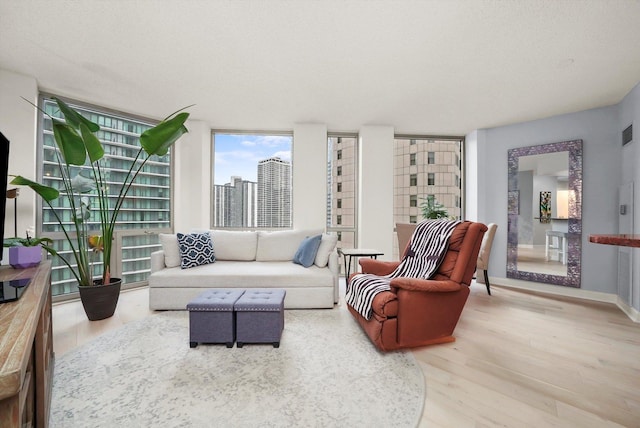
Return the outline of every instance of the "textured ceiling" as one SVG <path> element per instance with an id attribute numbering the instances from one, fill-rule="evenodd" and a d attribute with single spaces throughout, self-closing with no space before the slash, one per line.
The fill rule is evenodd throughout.
<path id="1" fill-rule="evenodd" d="M 465 134 L 475 129 L 492 127 L 618 103 L 640 80 L 640 1 L 625 0 L 425 1 L 387 0 L 298 1 L 138 0 L 120 1 L 0 0 L 0 68 L 36 77 L 41 90 L 126 111 L 161 118 L 183 106 L 192 104 L 192 118 L 207 121 L 213 128 L 238 129 L 291 129 L 295 122 L 324 122 L 333 131 L 356 131 L 363 125 L 392 125 L 398 133 Z"/>

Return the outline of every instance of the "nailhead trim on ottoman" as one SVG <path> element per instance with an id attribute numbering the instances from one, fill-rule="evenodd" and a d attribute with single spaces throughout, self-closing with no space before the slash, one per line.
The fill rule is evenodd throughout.
<path id="1" fill-rule="evenodd" d="M 249 289 L 234 303 L 234 309 L 236 313 L 236 333 L 237 347 L 242 348 L 245 343 L 272 343 L 275 348 L 279 347 L 282 332 L 284 328 L 284 300 L 286 292 L 282 289 Z"/>
<path id="2" fill-rule="evenodd" d="M 231 348 L 235 340 L 236 330 L 234 311 L 234 303 L 244 294 L 244 289 L 211 289 L 202 293 L 186 305 L 189 312 L 190 340 L 190 347 L 194 348 L 200 343 L 225 343 L 227 348 Z"/>

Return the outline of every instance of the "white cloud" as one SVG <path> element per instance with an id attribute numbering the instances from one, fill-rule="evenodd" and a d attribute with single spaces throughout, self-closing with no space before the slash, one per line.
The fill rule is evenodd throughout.
<path id="1" fill-rule="evenodd" d="M 291 152 L 289 151 L 277 151 L 270 156 L 273 157 L 278 157 L 283 160 L 291 162 Z"/>
<path id="2" fill-rule="evenodd" d="M 257 137 L 255 143 L 261 146 L 273 148 L 283 146 L 289 146 L 292 138 L 288 136 L 268 135 Z"/>
<path id="3" fill-rule="evenodd" d="M 247 162 L 247 161 L 256 162 L 262 158 L 260 154 L 255 151 L 235 150 L 236 151 L 216 152 L 215 157 L 216 163 L 222 163 Z"/>

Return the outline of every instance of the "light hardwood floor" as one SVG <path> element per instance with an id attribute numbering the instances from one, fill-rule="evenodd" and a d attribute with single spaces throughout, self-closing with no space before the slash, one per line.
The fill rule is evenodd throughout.
<path id="1" fill-rule="evenodd" d="M 640 324 L 635 324 L 613 305 L 554 296 L 547 296 L 499 287 L 492 287 L 492 296 L 488 296 L 483 284 L 475 284 L 455 333 L 457 342 L 422 348 L 413 351 L 424 373 L 426 385 L 426 398 L 420 427 L 631 427 L 640 427 Z M 53 309 L 54 347 L 57 357 L 105 332 L 149 315 L 147 289 L 122 292 L 116 314 L 108 320 L 88 322 L 79 302 L 56 304 Z"/>

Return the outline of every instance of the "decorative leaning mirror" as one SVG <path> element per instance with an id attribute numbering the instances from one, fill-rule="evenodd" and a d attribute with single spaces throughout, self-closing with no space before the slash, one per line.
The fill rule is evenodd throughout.
<path id="1" fill-rule="evenodd" d="M 518 279 L 580 288 L 582 224 L 581 219 L 582 173 L 582 139 L 548 144 L 511 149 L 508 153 L 508 214 L 507 277 Z"/>

